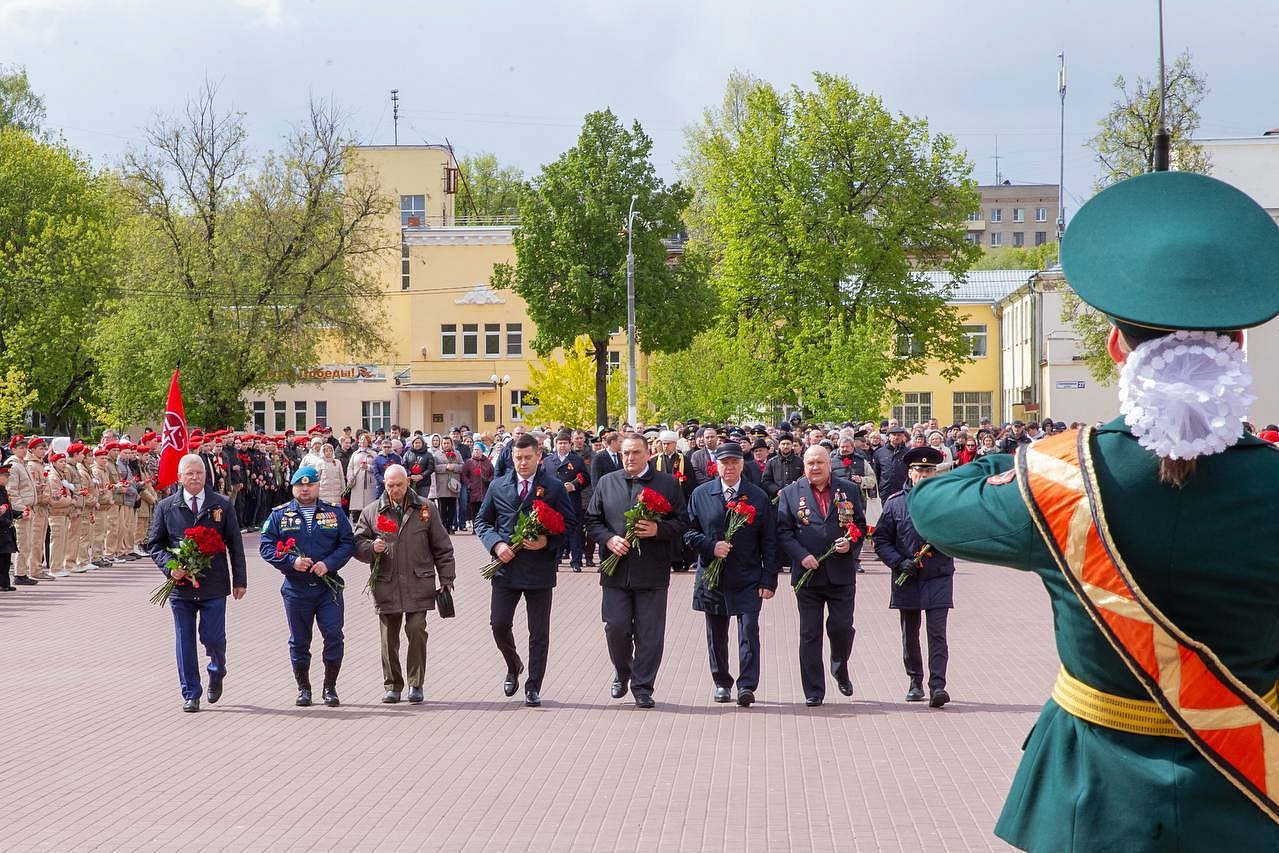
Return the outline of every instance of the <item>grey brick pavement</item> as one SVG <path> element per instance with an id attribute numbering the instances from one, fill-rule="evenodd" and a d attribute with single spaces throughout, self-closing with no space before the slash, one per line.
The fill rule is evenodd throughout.
<path id="1" fill-rule="evenodd" d="M 376 619 L 360 589 L 367 572 L 361 563 L 348 568 L 347 648 L 339 709 L 295 709 L 277 574 L 251 556 L 249 595 L 228 609 L 229 671 L 223 701 L 193 716 L 180 713 L 170 616 L 145 600 L 159 574 L 142 562 L 0 594 L 0 791 L 0 850 L 62 850 L 853 851 L 1004 849 L 990 833 L 1029 730 L 1057 670 L 1046 596 L 1033 576 L 961 563 L 950 627 L 952 704 L 940 711 L 905 702 L 896 617 L 887 607 L 889 573 L 873 559 L 859 586 L 853 668 L 857 694 L 849 701 L 829 685 L 826 706 L 804 708 L 796 658 L 797 621 L 792 594 L 784 587 L 763 612 L 764 658 L 760 702 L 750 710 L 711 703 L 701 616 L 690 610 L 692 576 L 675 575 L 655 711 L 608 698 L 611 673 L 601 632 L 597 576 L 561 573 L 554 606 L 551 658 L 540 710 L 501 696 L 502 664 L 487 627 L 488 587 L 476 574 L 483 557 L 473 536 L 459 535 L 459 619 L 431 618 L 425 705 L 382 706 Z"/>

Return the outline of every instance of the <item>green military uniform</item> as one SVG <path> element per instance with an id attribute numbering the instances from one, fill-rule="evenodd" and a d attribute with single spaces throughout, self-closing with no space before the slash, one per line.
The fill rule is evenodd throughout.
<path id="1" fill-rule="evenodd" d="M 1171 623 L 1215 652 L 1222 664 L 1256 695 L 1271 694 L 1279 680 L 1279 571 L 1273 543 L 1278 542 L 1279 452 L 1265 441 L 1245 436 L 1223 452 L 1197 456 L 1194 471 L 1181 488 L 1159 482 L 1160 458 L 1141 445 L 1123 417 L 1097 428 L 1089 443 L 1105 524 L 1134 581 Z M 1158 173 L 1133 179 L 1104 192 L 1081 210 L 1062 248 L 1066 277 L 1085 300 L 1112 317 L 1118 328 L 1141 341 L 1170 329 L 1238 329 L 1256 325 L 1279 313 L 1279 293 L 1274 284 L 1279 256 L 1279 231 L 1254 202 L 1216 180 L 1182 173 Z M 1025 743 L 1025 753 L 995 832 L 1019 848 L 1048 851 L 1279 850 L 1279 825 L 1210 764 L 1187 738 L 1135 734 L 1087 721 L 1049 700 Z M 1124 698 L 1149 701 L 1151 696 L 1083 608 L 1033 519 L 1011 455 L 988 455 L 916 486 L 908 504 L 917 530 L 929 543 L 958 558 L 1036 572 L 1051 599 L 1058 653 L 1065 671 L 1091 689 Z M 1165 252 L 1167 239 L 1180 244 Z"/>

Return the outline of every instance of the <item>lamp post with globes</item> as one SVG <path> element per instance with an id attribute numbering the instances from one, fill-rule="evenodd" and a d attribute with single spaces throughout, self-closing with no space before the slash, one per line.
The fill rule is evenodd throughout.
<path id="1" fill-rule="evenodd" d="M 501 408 L 503 400 L 502 392 L 505 386 L 510 383 L 511 379 L 509 375 L 505 375 L 499 376 L 495 373 L 490 376 L 490 381 L 493 386 L 497 396 L 496 416 L 500 422 L 505 423 L 501 416 Z"/>

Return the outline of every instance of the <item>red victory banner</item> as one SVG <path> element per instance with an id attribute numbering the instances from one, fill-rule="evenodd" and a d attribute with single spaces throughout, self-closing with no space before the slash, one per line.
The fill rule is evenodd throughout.
<path id="1" fill-rule="evenodd" d="M 157 487 L 162 490 L 177 481 L 178 465 L 181 458 L 189 452 L 189 440 L 182 398 L 178 380 L 179 371 L 175 369 L 172 376 L 166 407 L 160 455 Z"/>

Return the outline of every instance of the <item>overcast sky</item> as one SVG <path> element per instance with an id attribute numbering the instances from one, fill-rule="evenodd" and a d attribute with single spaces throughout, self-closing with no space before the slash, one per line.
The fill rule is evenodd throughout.
<path id="1" fill-rule="evenodd" d="M 978 181 L 993 182 L 997 138 L 1000 174 L 1013 182 L 1056 182 L 1058 170 L 1057 51 L 1067 53 L 1066 201 L 1071 213 L 1090 193 L 1096 170 L 1085 143 L 1113 98 L 1116 74 L 1153 76 L 1157 72 L 1156 0 L 973 2 L 902 0 L 611 2 L 550 0 L 392 3 L 313 0 L 168 0 L 0 0 L 0 64 L 22 64 L 48 107 L 48 124 L 99 164 L 115 163 L 157 112 L 176 112 L 206 77 L 220 85 L 221 101 L 245 113 L 253 145 L 270 149 L 304 115 L 309 95 L 331 98 L 349 115 L 352 132 L 364 143 L 391 143 L 390 88 L 400 89 L 400 143 L 451 140 L 459 154 L 488 150 L 530 174 L 573 144 L 584 113 L 609 106 L 625 120 L 638 119 L 655 141 L 655 163 L 664 176 L 674 178 L 685 128 L 720 98 L 730 70 L 746 70 L 779 86 L 809 86 L 814 70 L 845 74 L 859 87 L 879 94 L 890 109 L 927 118 L 933 129 L 955 134 L 969 153 Z M 1274 58 L 1279 39 L 1279 5 L 1273 0 L 1165 0 L 1167 58 L 1189 47 L 1210 88 L 1202 108 L 1202 136 L 1249 136 L 1279 125 Z"/>

